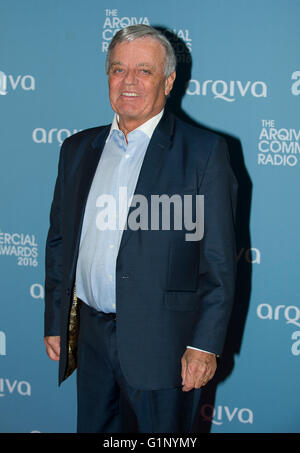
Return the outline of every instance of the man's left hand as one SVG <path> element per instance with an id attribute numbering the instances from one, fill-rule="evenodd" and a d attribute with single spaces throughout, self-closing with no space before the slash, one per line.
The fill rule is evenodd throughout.
<path id="1" fill-rule="evenodd" d="M 181 370 L 182 381 L 182 391 L 189 391 L 194 388 L 199 388 L 207 384 L 213 377 L 215 373 L 217 366 L 216 358 L 215 354 L 213 354 L 202 351 L 194 350 L 196 349 L 187 348 L 181 359 L 182 371 Z"/>

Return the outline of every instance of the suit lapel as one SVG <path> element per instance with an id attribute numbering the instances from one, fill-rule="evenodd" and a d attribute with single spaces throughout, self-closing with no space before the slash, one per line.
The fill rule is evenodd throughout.
<path id="1" fill-rule="evenodd" d="M 161 170 L 172 140 L 174 125 L 174 118 L 172 114 L 165 111 L 163 116 L 156 128 L 153 134 L 147 149 L 142 165 L 136 186 L 134 194 L 143 195 L 146 197 L 152 193 L 155 193 L 157 184 L 161 175 Z M 132 230 L 127 228 L 123 232 L 119 249 L 119 254 L 131 236 Z M 131 205 L 128 212 L 127 221 L 130 214 L 135 207 Z"/>
<path id="2" fill-rule="evenodd" d="M 75 214 L 73 218 L 75 226 L 74 231 L 74 249 L 77 253 L 73 254 L 73 259 L 71 268 L 72 270 L 71 275 L 73 275 L 75 268 L 79 246 L 82 226 L 87 199 L 94 176 L 110 129 L 110 126 L 105 126 L 92 142 L 87 147 L 84 151 L 81 164 L 79 165 L 80 171 L 78 178 L 78 183 L 74 182 L 74 194 L 73 198 L 76 202 L 74 209 Z"/>
<path id="3" fill-rule="evenodd" d="M 91 142 L 86 150 L 85 150 L 82 163 L 80 166 L 81 167 L 81 171 L 78 188 L 78 196 L 76 197 L 77 203 L 75 220 L 79 225 L 83 217 L 85 206 L 92 182 L 102 153 L 109 130 L 109 126 L 99 133 L 95 139 Z"/>

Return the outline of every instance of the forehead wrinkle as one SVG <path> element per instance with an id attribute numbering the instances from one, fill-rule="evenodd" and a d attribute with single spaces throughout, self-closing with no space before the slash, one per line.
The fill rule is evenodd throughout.
<path id="1" fill-rule="evenodd" d="M 153 64 L 145 62 L 140 62 L 142 63 L 139 63 L 135 66 L 140 67 L 146 67 L 144 66 L 148 67 L 153 68 L 157 67 Z"/>
<path id="2" fill-rule="evenodd" d="M 120 61 L 112 61 L 110 64 L 110 66 L 117 65 L 125 65 Z"/>
<path id="3" fill-rule="evenodd" d="M 149 67 L 155 69 L 156 67 L 156 65 L 150 63 L 144 62 L 140 62 L 142 63 L 138 63 L 137 62 L 136 67 Z M 125 63 L 120 62 L 122 61 L 112 61 L 110 65 L 111 66 L 117 65 L 126 66 Z"/>

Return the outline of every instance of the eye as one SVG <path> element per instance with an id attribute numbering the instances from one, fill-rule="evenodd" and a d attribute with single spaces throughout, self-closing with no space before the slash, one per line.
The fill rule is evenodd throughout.
<path id="1" fill-rule="evenodd" d="M 115 74 L 120 74 L 124 72 L 124 69 L 116 67 L 112 69 L 112 73 Z"/>
<path id="2" fill-rule="evenodd" d="M 151 71 L 147 69 L 141 69 L 141 71 L 143 74 L 147 74 L 147 75 L 151 74 Z"/>

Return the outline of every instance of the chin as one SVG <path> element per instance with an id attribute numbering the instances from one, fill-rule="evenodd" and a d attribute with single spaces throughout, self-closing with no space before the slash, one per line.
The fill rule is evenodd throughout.
<path id="1" fill-rule="evenodd" d="M 117 112 L 120 117 L 126 118 L 134 120 L 134 119 L 139 120 L 140 120 L 142 116 L 142 112 L 141 110 L 137 110 L 139 111 L 130 108 L 126 109 L 122 108 L 124 109 L 119 109 Z"/>

